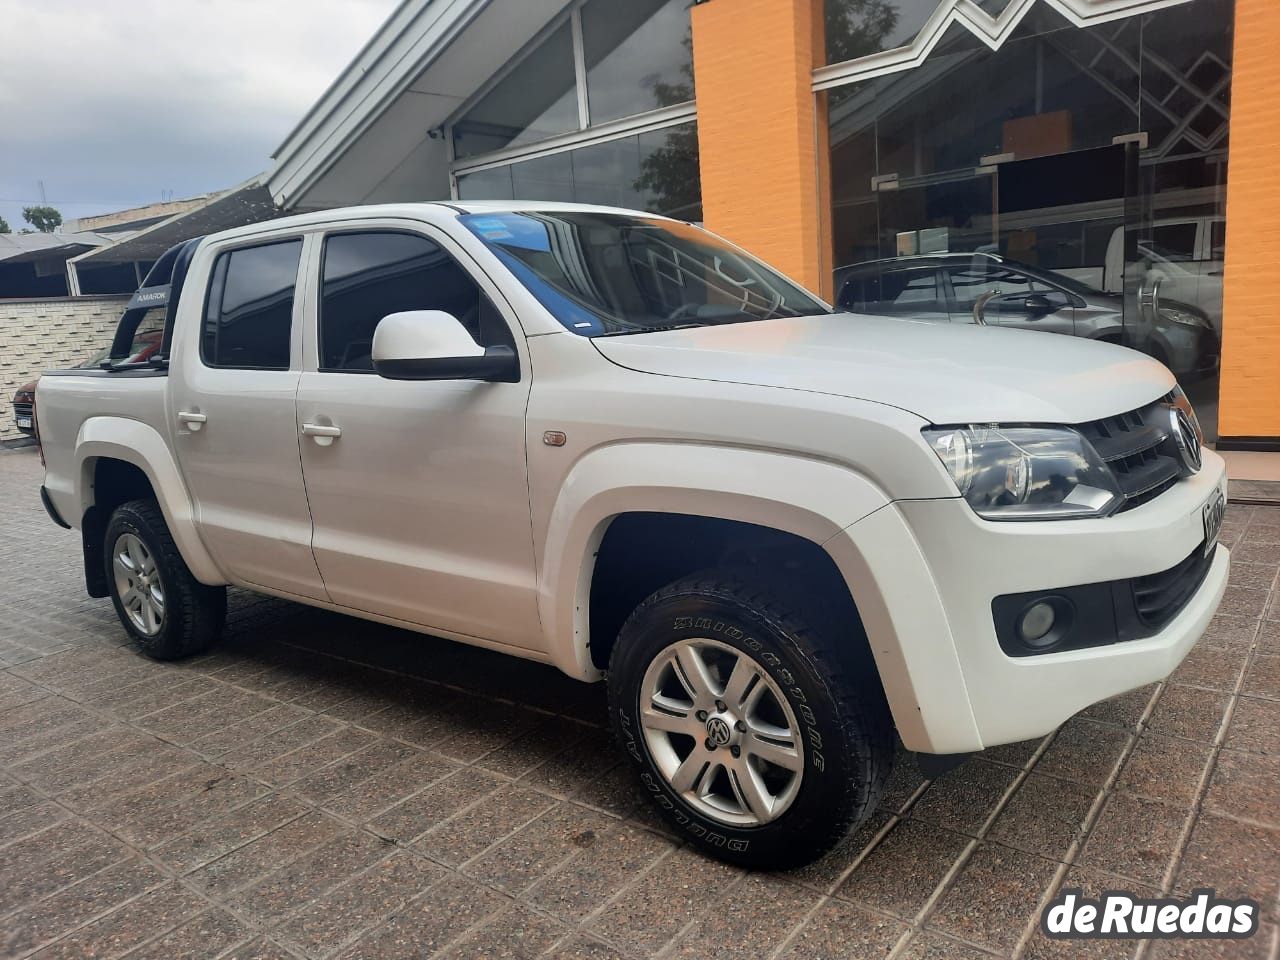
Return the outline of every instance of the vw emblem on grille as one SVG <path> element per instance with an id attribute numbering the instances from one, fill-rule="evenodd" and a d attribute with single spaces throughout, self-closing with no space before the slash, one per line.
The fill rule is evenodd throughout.
<path id="1" fill-rule="evenodd" d="M 719 717 L 712 717 L 707 722 L 707 732 L 710 739 L 715 743 L 722 746 L 728 744 L 732 737 L 732 732 L 727 722 L 723 719 Z"/>
<path id="2" fill-rule="evenodd" d="M 1198 472 L 1202 465 L 1202 457 L 1199 436 L 1188 414 L 1180 408 L 1171 406 L 1169 410 L 1170 418 L 1170 433 L 1175 442 L 1181 464 L 1182 476 L 1191 476 Z"/>

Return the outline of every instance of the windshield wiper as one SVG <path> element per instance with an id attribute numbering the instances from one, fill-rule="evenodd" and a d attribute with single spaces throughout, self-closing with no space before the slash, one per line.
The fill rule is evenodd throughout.
<path id="1" fill-rule="evenodd" d="M 755 322 L 765 318 L 751 316 L 743 314 L 729 318 L 705 318 L 698 321 L 656 325 L 652 326 L 612 330 L 594 335 L 596 337 L 608 337 L 700 328 L 749 322 Z"/>

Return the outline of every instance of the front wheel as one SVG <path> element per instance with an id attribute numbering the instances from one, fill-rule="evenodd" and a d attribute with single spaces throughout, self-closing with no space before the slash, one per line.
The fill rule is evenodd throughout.
<path id="1" fill-rule="evenodd" d="M 156 502 L 149 500 L 137 500 L 120 505 L 111 515 L 104 538 L 104 561 L 113 604 L 126 631 L 144 653 L 158 660 L 172 660 L 206 650 L 220 635 L 226 615 L 226 588 L 205 586 L 194 578 L 177 548 Z"/>
<path id="2" fill-rule="evenodd" d="M 731 576 L 712 573 L 687 578 L 662 589 L 639 606 L 623 627 L 611 659 L 609 681 L 610 712 L 616 735 L 639 770 L 641 781 L 664 817 L 682 833 L 719 858 L 750 868 L 787 868 L 809 863 L 827 851 L 874 809 L 893 758 L 890 715 L 874 667 L 856 652 L 863 641 L 852 624 L 849 637 L 821 636 L 778 599 Z"/>

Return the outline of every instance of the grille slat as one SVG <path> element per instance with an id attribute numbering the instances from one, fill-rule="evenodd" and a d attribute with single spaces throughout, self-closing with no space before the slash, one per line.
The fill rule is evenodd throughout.
<path id="1" fill-rule="evenodd" d="M 1202 584 L 1212 564 L 1213 551 L 1206 552 L 1202 543 L 1187 557 L 1171 569 L 1147 576 L 1136 578 L 1131 581 L 1135 609 L 1140 620 L 1146 625 L 1156 630 L 1161 629 L 1177 615 Z"/>
<path id="2" fill-rule="evenodd" d="M 1114 474 L 1126 500 L 1116 512 L 1129 510 L 1155 499 L 1176 484 L 1181 474 L 1181 467 L 1176 451 L 1176 442 L 1171 435 L 1167 412 L 1170 395 L 1142 408 L 1081 425 L 1079 429 Z"/>

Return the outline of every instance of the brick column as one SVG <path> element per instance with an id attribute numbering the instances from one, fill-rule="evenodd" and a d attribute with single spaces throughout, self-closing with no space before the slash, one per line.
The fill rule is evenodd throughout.
<path id="1" fill-rule="evenodd" d="M 692 10 L 693 44 L 704 221 L 708 228 L 729 238 L 813 290 L 829 293 L 830 273 L 825 180 L 828 161 L 826 121 L 811 90 L 811 73 L 823 60 L 822 0 L 708 0 Z"/>
<path id="2" fill-rule="evenodd" d="M 1224 438 L 1267 437 L 1280 441 L 1280 192 L 1277 162 L 1280 158 L 1280 110 L 1276 109 L 1280 88 L 1280 2 L 1276 0 L 1236 0 L 1227 202 L 1227 244 L 1224 284 L 1223 347 L 1219 431 Z"/>

